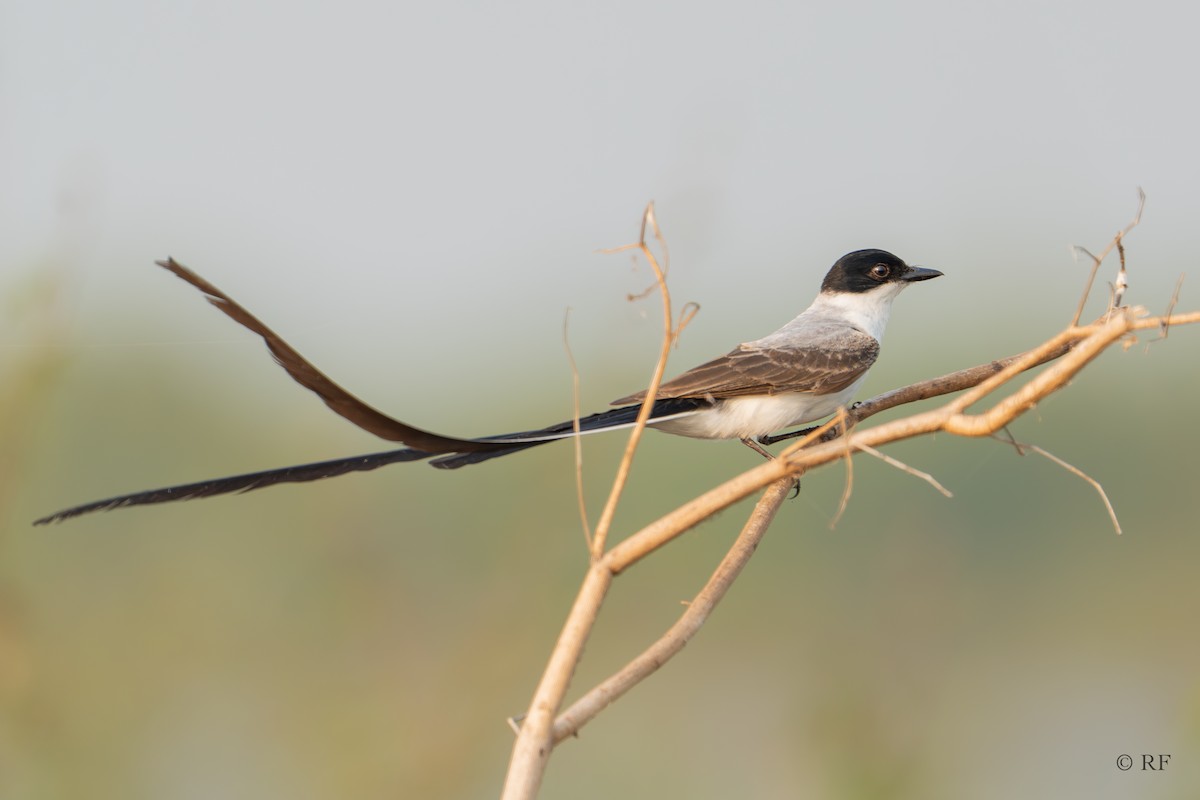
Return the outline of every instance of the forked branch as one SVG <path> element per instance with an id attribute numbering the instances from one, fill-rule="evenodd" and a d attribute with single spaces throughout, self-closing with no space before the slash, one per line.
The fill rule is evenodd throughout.
<path id="1" fill-rule="evenodd" d="M 745 472 L 704 493 L 604 551 L 599 532 L 593 540 L 592 560 L 517 738 L 503 797 L 534 798 L 553 747 L 575 733 L 608 705 L 661 666 L 695 634 L 750 558 L 797 476 L 860 451 L 887 459 L 878 449 L 893 442 L 937 432 L 975 437 L 992 435 L 1069 383 L 1070 379 L 1114 343 L 1128 341 L 1137 331 L 1200 323 L 1200 312 L 1173 314 L 1174 301 L 1166 314 L 1155 317 L 1138 308 L 1111 307 L 1101 319 L 1089 325 L 1077 324 L 1087 293 L 1073 322 L 1066 329 L 1025 353 L 983 364 L 879 395 L 812 431 L 772 460 Z M 615 577 L 709 517 L 765 487 L 770 487 L 758 501 L 745 527 L 708 582 L 673 626 L 627 665 L 559 713 L 565 693 L 599 609 Z M 955 392 L 964 393 L 938 407 L 865 429 L 855 425 L 883 410 Z M 662 353 L 641 421 L 662 376 L 665 354 L 673 339 L 668 299 L 664 304 L 664 337 Z M 1123 249 L 1121 240 L 1139 220 L 1139 214 L 1096 259 L 1097 266 L 1113 248 Z M 1029 380 L 1004 394 L 1019 375 L 1048 362 L 1049 366 Z M 944 491 L 933 477 L 896 462 L 898 466 Z M 1100 487 L 1080 471 L 1039 449 L 1023 444 L 1048 457 Z M 619 485 L 626 479 L 635 441 L 625 454 Z M 651 261 L 665 297 L 663 271 Z M 1123 291 L 1124 263 L 1116 284 Z M 644 238 L 636 247 L 649 257 Z M 620 495 L 616 486 L 610 504 Z"/>

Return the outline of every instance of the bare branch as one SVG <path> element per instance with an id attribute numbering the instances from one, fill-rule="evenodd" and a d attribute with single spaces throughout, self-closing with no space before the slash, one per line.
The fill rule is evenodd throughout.
<path id="1" fill-rule="evenodd" d="M 582 586 L 537 687 L 515 743 L 503 794 L 504 798 L 533 798 L 540 786 L 553 744 L 553 723 L 602 603 L 615 574 L 605 556 L 607 536 L 632 465 L 632 461 L 652 410 L 674 338 L 670 297 L 666 282 L 666 246 L 654 214 L 654 205 L 650 202 L 643 213 L 640 240 L 635 246 L 616 249 L 638 249 L 654 271 L 660 291 L 664 329 L 660 351 L 650 384 L 629 438 L 610 493 L 591 540 L 591 564 Z M 646 230 L 650 229 L 664 252 L 662 266 L 646 242 Z"/>
<path id="2" fill-rule="evenodd" d="M 1033 351 L 1023 353 L 961 370 L 886 392 L 855 405 L 849 412 L 852 422 L 860 422 L 883 411 L 905 404 L 953 393 L 979 385 L 983 380 L 1028 357 Z M 1056 359 L 1068 352 L 1075 342 L 1067 340 L 1041 353 L 1026 369 L 1032 368 Z"/>
<path id="3" fill-rule="evenodd" d="M 878 396 L 813 429 L 797 433 L 803 437 L 775 458 L 727 481 L 674 510 L 605 551 L 604 542 L 611 519 L 608 505 L 592 543 L 592 560 L 517 738 L 504 797 L 529 798 L 537 792 L 551 750 L 678 652 L 702 624 L 749 558 L 795 478 L 810 470 L 843 458 L 847 461 L 848 480 L 839 515 L 846 506 L 853 483 L 851 453 L 859 449 L 925 481 L 947 496 L 951 494 L 935 478 L 878 451 L 885 444 L 939 431 L 961 436 L 992 436 L 1060 388 L 1111 345 L 1131 340 L 1136 331 L 1200 322 L 1200 312 L 1174 314 L 1174 298 L 1164 317 L 1148 317 L 1144 309 L 1117 307 L 1123 278 L 1120 273 L 1113 294 L 1114 308 L 1093 324 L 1078 325 L 1079 314 L 1069 327 L 1025 353 L 956 372 Z M 716 513 L 768 486 L 738 539 L 708 583 L 675 624 L 649 648 L 554 719 L 602 602 L 615 576 Z M 664 272 L 646 245 L 646 228 L 658 233 L 651 206 L 644 217 L 641 242 L 622 249 L 638 249 L 655 270 L 663 298 L 664 320 L 663 352 L 610 500 L 612 507 L 625 479 L 636 441 L 655 396 L 668 349 L 690 316 L 683 314 L 673 328 Z M 959 391 L 964 393 L 936 408 L 865 429 L 852 425 L 887 408 Z M 1101 496 L 1119 533 L 1119 523 L 1101 486 L 1081 471 L 1041 449 L 1009 439 L 1014 447 L 1031 449 L 1090 482 Z M 1136 217 L 1097 258 L 1089 282 L 1089 290 L 1100 262 L 1114 247 L 1124 257 L 1123 237 L 1140 221 L 1141 203 Z M 1019 374 L 1044 364 L 1050 365 L 1016 388 L 1010 384 Z M 1002 390 L 1008 392 L 977 412 L 968 411 Z"/>
<path id="4" fill-rule="evenodd" d="M 1038 446 L 1018 442 L 1010 436 L 1006 440 L 995 436 L 991 437 L 1017 446 L 1019 454 L 1024 455 L 1024 450 L 1030 450 L 1044 457 L 1089 483 L 1096 490 L 1104 504 L 1117 534 L 1121 535 L 1122 531 L 1117 515 L 1106 493 L 1100 483 L 1076 467 Z"/>
<path id="5" fill-rule="evenodd" d="M 650 202 L 643 213 L 640 241 L 636 245 L 653 269 L 657 280 L 661 298 L 664 331 L 658 359 L 634 427 L 631 432 L 609 496 L 596 527 L 591 555 L 594 561 L 604 553 L 608 534 L 617 506 L 630 472 L 633 458 L 654 406 L 659 386 L 662 381 L 674 337 L 670 296 L 666 281 L 666 247 L 654 213 L 654 203 Z M 664 252 L 664 261 L 661 266 L 646 242 L 646 231 L 649 226 Z"/>
<path id="6" fill-rule="evenodd" d="M 511 800 L 536 797 L 553 747 L 553 721 L 565 693 L 579 656 L 594 623 L 595 616 L 615 574 L 599 561 L 593 561 L 586 573 L 579 592 L 541 678 L 523 723 L 519 727 L 502 796 Z"/>
<path id="7" fill-rule="evenodd" d="M 564 313 L 563 324 L 563 345 L 568 361 L 572 379 L 572 422 L 574 434 L 572 442 L 574 450 L 576 494 L 582 529 L 589 552 L 592 552 L 592 535 L 586 505 L 583 480 L 583 463 L 582 440 L 580 425 L 581 412 L 579 371 L 569 343 L 568 328 L 570 308 Z"/>
<path id="8" fill-rule="evenodd" d="M 1083 252 L 1092 259 L 1093 265 L 1083 293 L 1071 323 L 1070 328 L 1078 325 L 1098 271 L 1101 264 L 1114 247 L 1120 246 L 1124 237 L 1137 226 L 1140 222 L 1146 199 L 1145 193 L 1139 186 L 1138 193 L 1138 207 L 1133 219 L 1125 228 L 1118 232 L 1114 238 L 1098 256 L 1092 254 L 1084 248 L 1080 247 L 1075 248 L 1077 252 Z"/>
<path id="9" fill-rule="evenodd" d="M 874 448 L 860 443 L 856 448 L 883 461 L 888 464 L 902 471 L 924 480 L 936 490 L 948 498 L 953 498 L 953 493 L 947 489 L 930 474 L 914 468 Z"/>
<path id="10" fill-rule="evenodd" d="M 698 303 L 691 301 L 684 304 L 681 310 L 679 319 L 675 326 L 675 330 L 672 345 L 678 346 L 679 339 L 685 329 L 699 312 L 701 307 Z"/>
<path id="11" fill-rule="evenodd" d="M 1160 335 L 1157 339 L 1166 339 L 1168 335 L 1170 325 L 1169 322 L 1174 309 L 1178 302 L 1185 276 L 1186 275 L 1181 273 L 1165 311 L 1164 316 L 1165 321 L 1160 330 Z"/>
<path id="12" fill-rule="evenodd" d="M 1123 304 L 1124 295 L 1128 288 L 1128 280 L 1125 251 L 1122 232 L 1117 234 L 1116 241 L 1120 265 L 1115 282 L 1111 285 L 1110 310 L 1119 307 Z"/>
<path id="13" fill-rule="evenodd" d="M 971 415 L 963 413 L 955 401 L 938 408 L 864 429 L 858 427 L 849 435 L 856 450 L 862 443 L 875 448 L 892 442 L 940 431 L 966 436 L 986 436 L 1001 429 L 1017 416 L 1033 407 L 1038 401 L 1064 387 L 1070 379 L 1106 347 L 1132 331 L 1159 327 L 1161 318 L 1135 318 L 1130 308 L 1124 313 L 1115 315 L 1110 321 L 1072 330 L 1070 335 L 1079 341 L 1052 366 L 981 414 Z M 604 558 L 618 574 L 708 517 L 786 475 L 796 475 L 843 457 L 845 443 L 830 441 L 815 443 L 823 429 L 815 429 L 802 441 L 788 448 L 776 459 L 758 466 L 712 489 L 647 526 L 616 545 Z M 1032 352 L 1025 369 L 1040 361 L 1046 350 L 1059 346 L 1060 334 Z M 1171 325 L 1200 323 L 1200 311 L 1171 317 Z"/>
<path id="14" fill-rule="evenodd" d="M 846 467 L 846 477 L 842 496 L 837 510 L 829 525 L 830 530 L 835 529 L 846 509 L 851 495 L 854 481 L 853 462 L 853 451 L 850 447 L 849 437 L 842 437 L 846 444 L 844 459 Z M 845 408 L 839 408 L 835 423 L 835 429 L 842 430 L 848 430 L 848 417 Z"/>
<path id="15" fill-rule="evenodd" d="M 561 714 L 555 722 L 553 739 L 555 744 L 572 735 L 609 705 L 642 680 L 655 672 L 683 648 L 702 626 L 717 604 L 724 596 L 753 554 L 793 484 L 790 479 L 785 479 L 770 486 L 760 499 L 738 538 L 704 587 L 688 605 L 678 621 L 659 639 L 619 671 L 589 691 Z"/>
<path id="16" fill-rule="evenodd" d="M 766 462 L 712 489 L 628 537 L 593 564 L 564 630 L 564 637 L 580 619 L 577 609 L 589 602 L 598 603 L 613 577 L 707 518 L 769 484 L 790 485 L 792 476 L 845 457 L 846 442 L 819 442 L 823 432 L 834 426 L 835 420 L 809 433 L 804 439 L 783 452 L 778 459 Z M 850 447 L 868 452 L 890 442 L 944 430 L 971 436 L 988 435 L 1003 428 L 1011 418 L 1032 407 L 1036 401 L 1060 389 L 1101 350 L 1132 331 L 1158 327 L 1163 321 L 1157 318 L 1138 318 L 1128 309 L 1105 322 L 1073 330 L 1072 334 L 1079 344 L 1065 353 L 1057 364 L 986 411 L 968 418 L 955 403 L 849 434 Z M 619 674 L 597 687 L 554 724 L 554 743 L 575 731 L 647 673 L 641 656 Z M 663 647 L 676 652 L 680 645 L 671 631 L 643 656 L 651 661 Z M 1200 323 L 1200 311 L 1171 318 L 1170 324 Z M 1055 337 L 1045 345 L 1034 350 L 1029 361 L 1030 366 L 1061 337 Z"/>

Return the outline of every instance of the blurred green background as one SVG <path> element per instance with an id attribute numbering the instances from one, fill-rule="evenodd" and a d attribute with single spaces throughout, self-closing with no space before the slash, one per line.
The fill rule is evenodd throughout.
<path id="1" fill-rule="evenodd" d="M 1138 184 L 1150 194 L 1145 223 L 1130 236 L 1131 301 L 1163 310 L 1181 272 L 1194 270 L 1197 166 L 1192 12 L 1167 4 L 1010 4 L 995 12 L 946 3 L 811 9 L 626 4 L 607 7 L 341 4 L 37 4 L 19 0 L 0 13 L 0 430 L 0 798 L 489 797 L 498 793 L 513 738 L 503 720 L 525 707 L 587 563 L 574 500 L 571 447 L 549 447 L 456 473 L 415 465 L 239 496 L 107 513 L 35 530 L 30 520 L 69 504 L 160 485 L 384 449 L 294 385 L 248 335 L 151 262 L 172 254 L 238 299 L 344 386 L 383 410 L 429 430 L 479 436 L 569 417 L 570 379 L 559 332 L 567 306 L 586 412 L 645 384 L 660 335 L 657 301 L 626 302 L 651 281 L 648 271 L 594 250 L 634 241 L 642 205 L 654 197 L 671 248 L 674 300 L 703 306 L 673 358 L 673 373 L 777 327 L 808 304 L 830 262 L 851 248 L 878 246 L 947 274 L 901 296 L 866 395 L 1028 348 L 1070 320 L 1086 273 L 1067 245 L 1100 248 L 1133 214 Z M 1116 537 L 1092 487 L 1044 459 L 999 444 L 944 436 L 899 444 L 888 452 L 943 481 L 954 499 L 863 455 L 855 460 L 854 498 L 831 531 L 845 476 L 841 466 L 808 476 L 725 602 L 684 653 L 555 752 L 545 797 L 1186 798 L 1200 794 L 1200 584 L 1197 329 L 1110 352 L 1012 429 L 1102 482 L 1126 531 Z M 666 628 L 720 559 L 750 507 L 743 503 L 617 580 L 570 697 L 608 675 Z M 621 536 L 756 462 L 745 447 L 647 435 L 616 530 Z M 587 495 L 597 514 L 624 440 L 615 435 L 586 441 Z M 1164 772 L 1142 771 L 1141 754 L 1172 754 Z M 1181 309 L 1200 307 L 1185 281 Z"/>

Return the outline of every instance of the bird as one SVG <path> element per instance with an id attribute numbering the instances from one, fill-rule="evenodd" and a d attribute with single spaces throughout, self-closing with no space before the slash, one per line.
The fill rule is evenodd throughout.
<path id="1" fill-rule="evenodd" d="M 681 436 L 704 439 L 737 439 L 766 457 L 772 457 L 762 445 L 787 437 L 771 433 L 818 420 L 849 404 L 877 358 L 894 299 L 908 286 L 944 275 L 939 270 L 909 265 L 888 251 L 863 248 L 840 257 L 826 273 L 816 298 L 801 314 L 771 334 L 741 344 L 724 355 L 690 369 L 658 387 L 647 424 L 650 428 Z M 298 383 L 316 393 L 334 412 L 383 439 L 403 443 L 405 448 L 267 470 L 136 492 L 67 508 L 34 521 L 35 526 L 59 522 L 91 512 L 248 491 L 275 484 L 311 481 L 402 462 L 427 461 L 436 468 L 457 469 L 578 435 L 595 433 L 633 427 L 648 391 L 644 390 L 617 399 L 610 410 L 536 429 L 471 439 L 445 436 L 413 427 L 378 411 L 337 385 L 258 319 L 221 290 L 171 258 L 156 263 L 202 292 L 209 303 L 263 339 L 273 357 Z"/>

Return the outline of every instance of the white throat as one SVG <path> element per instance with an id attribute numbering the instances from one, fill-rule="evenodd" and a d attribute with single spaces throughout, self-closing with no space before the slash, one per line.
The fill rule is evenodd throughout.
<path id="1" fill-rule="evenodd" d="M 909 284 L 902 282 L 895 282 L 882 285 L 867 292 L 821 292 L 806 313 L 816 316 L 838 317 L 865 332 L 880 342 L 887 324 L 894 299 Z"/>

